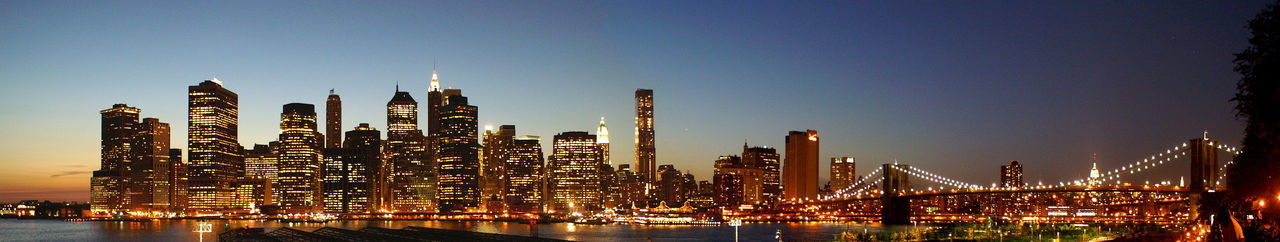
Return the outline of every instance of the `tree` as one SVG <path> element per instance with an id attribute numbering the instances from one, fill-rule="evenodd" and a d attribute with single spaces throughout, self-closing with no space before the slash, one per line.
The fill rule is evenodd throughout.
<path id="1" fill-rule="evenodd" d="M 1275 238 L 1276 221 L 1280 221 L 1280 193 L 1280 6 L 1280 2 L 1267 6 L 1247 24 L 1252 36 L 1248 39 L 1250 46 L 1240 53 L 1235 54 L 1235 71 L 1243 75 L 1237 83 L 1237 94 L 1230 100 L 1235 102 L 1236 117 L 1246 120 L 1245 135 L 1241 149 L 1242 153 L 1235 158 L 1234 164 L 1229 171 L 1228 189 L 1224 205 L 1238 217 L 1254 214 L 1262 215 L 1262 219 L 1251 226 L 1254 232 L 1260 232 L 1263 238 Z"/>

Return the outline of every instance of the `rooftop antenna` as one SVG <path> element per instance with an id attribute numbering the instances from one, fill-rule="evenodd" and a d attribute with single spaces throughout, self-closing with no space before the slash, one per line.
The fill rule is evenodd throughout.
<path id="1" fill-rule="evenodd" d="M 329 92 L 330 95 L 334 95 L 334 89 L 331 88 Z"/>
<path id="2" fill-rule="evenodd" d="M 396 92 L 399 92 L 399 85 L 397 80 L 396 84 L 396 88 L 395 86 L 396 89 Z"/>

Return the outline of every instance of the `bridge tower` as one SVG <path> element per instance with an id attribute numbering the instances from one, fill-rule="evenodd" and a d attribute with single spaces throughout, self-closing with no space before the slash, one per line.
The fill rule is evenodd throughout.
<path id="1" fill-rule="evenodd" d="M 1190 219 L 1197 219 L 1201 200 L 1207 190 L 1211 190 L 1217 185 L 1217 170 L 1218 164 L 1217 157 L 1217 150 L 1214 146 L 1215 142 L 1208 139 L 1206 134 L 1206 137 L 1198 139 L 1192 139 L 1188 141 L 1187 146 L 1189 150 L 1187 155 L 1190 160 L 1190 180 L 1188 189 L 1190 210 Z"/>
<path id="2" fill-rule="evenodd" d="M 884 193 L 882 200 L 881 223 L 891 225 L 901 225 L 910 224 L 911 206 L 909 198 L 902 197 L 899 195 L 910 191 L 912 187 L 907 171 L 911 168 L 905 164 L 884 164 L 882 170 L 884 171 L 882 185 L 882 189 Z"/>

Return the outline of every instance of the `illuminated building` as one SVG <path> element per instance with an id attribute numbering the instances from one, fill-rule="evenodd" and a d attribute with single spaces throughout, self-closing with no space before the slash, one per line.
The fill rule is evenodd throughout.
<path id="1" fill-rule="evenodd" d="M 742 156 L 743 164 L 759 168 L 762 172 L 761 180 L 762 184 L 761 193 L 761 199 L 765 205 L 773 205 L 780 201 L 782 194 L 780 157 L 775 148 L 765 147 L 749 147 L 744 142 L 744 150 Z"/>
<path id="2" fill-rule="evenodd" d="M 440 133 L 438 139 L 439 184 L 438 195 L 441 212 L 462 212 L 479 207 L 480 189 L 479 179 L 480 171 L 479 153 L 481 147 L 478 142 L 477 106 L 468 105 L 467 98 L 461 95 L 449 95 L 451 88 L 446 91 L 446 105 L 440 107 Z"/>
<path id="3" fill-rule="evenodd" d="M 603 159 L 603 164 L 610 165 L 612 164 L 610 158 L 610 144 L 609 140 L 608 129 L 605 124 L 605 120 L 604 117 L 601 117 L 600 125 L 598 126 L 596 135 L 597 137 L 597 145 L 601 151 L 602 161 Z"/>
<path id="4" fill-rule="evenodd" d="M 242 178 L 233 183 L 234 193 L 233 204 L 232 208 L 241 212 L 252 213 L 255 208 L 262 206 L 275 204 L 273 197 L 274 192 L 272 182 L 265 178 L 256 177 L 254 178 Z"/>
<path id="5" fill-rule="evenodd" d="M 279 145 L 279 141 L 273 141 L 266 145 L 259 144 L 255 144 L 253 149 L 246 150 L 244 158 L 245 168 L 245 177 L 250 178 L 264 178 L 272 182 L 274 187 L 279 187 L 279 179 L 278 175 L 280 170 L 278 166 L 278 161 L 279 155 L 276 149 Z M 279 201 L 280 197 L 279 192 L 272 194 L 274 201 Z"/>
<path id="6" fill-rule="evenodd" d="M 371 199 L 371 183 L 374 178 L 370 176 L 372 169 L 369 154 L 370 150 L 347 148 L 329 148 L 324 150 L 324 182 L 323 186 L 324 194 L 324 212 L 341 214 L 362 213 L 370 213 L 370 204 L 377 199 Z"/>
<path id="7" fill-rule="evenodd" d="M 402 212 L 426 212 L 433 211 L 436 207 L 436 190 L 437 184 L 434 159 L 428 156 L 427 139 L 418 128 L 417 102 L 406 92 L 399 91 L 398 87 L 393 97 L 387 104 L 387 111 L 388 137 L 383 149 L 383 156 L 390 168 L 389 196 L 385 199 L 391 201 L 392 210 Z"/>
<path id="8" fill-rule="evenodd" d="M 713 178 L 716 188 L 716 197 L 715 202 L 720 206 L 727 209 L 736 209 L 740 205 L 756 205 L 762 203 L 763 175 L 763 170 L 745 164 L 741 158 L 737 156 L 721 156 L 715 162 L 715 174 Z"/>
<path id="9" fill-rule="evenodd" d="M 485 209 L 491 211 L 501 211 L 500 201 L 504 200 L 503 191 L 505 167 L 516 131 L 514 125 L 502 125 L 497 132 L 493 132 L 488 126 L 486 129 L 483 138 L 484 145 L 483 150 L 482 168 L 480 176 L 481 178 L 481 200 L 487 203 L 494 201 L 499 201 L 499 204 L 493 204 L 498 209 Z"/>
<path id="10" fill-rule="evenodd" d="M 170 189 L 169 193 L 170 209 L 171 211 L 179 214 L 183 214 L 187 207 L 188 182 L 187 165 L 183 160 L 183 150 L 179 149 L 170 149 L 168 153 L 170 166 L 169 177 Z"/>
<path id="11" fill-rule="evenodd" d="M 278 150 L 279 154 L 278 163 L 279 172 L 278 176 L 281 196 L 280 206 L 284 211 L 292 213 L 313 213 L 318 212 L 322 209 L 321 170 L 322 154 L 321 134 L 317 131 L 316 116 L 314 105 L 299 103 L 284 104 L 281 121 Z"/>
<path id="12" fill-rule="evenodd" d="M 188 86 L 188 163 L 189 209 L 199 212 L 216 212 L 220 209 L 231 205 L 233 197 L 232 185 L 243 172 L 243 157 L 239 154 L 242 149 L 238 142 L 238 95 L 222 87 L 222 83 L 215 79 L 202 82 L 195 86 Z"/>
<path id="13" fill-rule="evenodd" d="M 389 201 L 386 200 L 388 190 L 387 177 L 390 172 L 390 168 L 384 161 L 381 156 L 382 145 L 381 132 L 374 128 L 370 127 L 368 123 L 361 123 L 353 130 L 347 131 L 345 135 L 345 139 L 342 145 L 345 148 L 358 150 L 361 157 L 359 158 L 363 164 L 366 173 L 358 174 L 364 176 L 367 181 L 366 188 L 369 198 L 367 207 L 370 212 L 376 212 L 383 209 L 387 209 Z"/>
<path id="14" fill-rule="evenodd" d="M 326 134 L 325 132 L 326 143 L 325 148 L 341 148 L 342 140 L 342 107 L 339 95 L 335 94 L 332 88 L 326 102 Z"/>
<path id="15" fill-rule="evenodd" d="M 609 164 L 602 164 L 600 170 L 600 185 L 602 201 L 602 208 L 613 208 L 617 207 L 623 203 L 622 196 L 620 192 L 620 184 L 615 169 Z"/>
<path id="16" fill-rule="evenodd" d="M 656 178 L 656 155 L 654 131 L 654 114 L 653 91 L 649 89 L 637 89 L 635 93 L 636 105 L 635 136 L 635 148 L 636 172 L 645 183 L 654 183 Z"/>
<path id="17" fill-rule="evenodd" d="M 166 212 L 170 210 L 169 193 L 171 189 L 169 173 L 171 169 L 169 161 L 170 137 L 169 125 L 154 118 L 147 118 L 138 123 L 140 110 L 123 104 L 116 104 L 111 108 L 102 110 L 101 151 L 101 170 L 94 171 L 91 180 L 91 212 L 95 214 L 105 214 L 125 212 Z"/>
<path id="18" fill-rule="evenodd" d="M 619 194 L 621 198 L 620 203 L 624 205 L 634 205 L 645 200 L 647 196 L 646 192 L 648 183 L 643 182 L 635 173 L 631 171 L 629 164 L 620 164 L 616 172 L 616 177 L 619 184 Z"/>
<path id="19" fill-rule="evenodd" d="M 658 167 L 658 180 L 654 185 L 657 189 L 658 194 L 656 198 L 660 201 L 665 202 L 670 206 L 678 206 L 684 202 L 687 199 L 684 185 L 684 176 L 679 170 L 675 169 L 673 165 L 667 164 Z"/>
<path id="20" fill-rule="evenodd" d="M 600 151 L 596 145 L 596 136 L 583 131 L 570 131 L 555 135 L 553 141 L 553 152 L 549 158 L 548 190 L 549 190 L 550 207 L 558 213 L 565 213 L 597 211 L 601 208 L 600 180 L 599 176 L 601 163 Z"/>
<path id="21" fill-rule="evenodd" d="M 856 174 L 855 157 L 832 157 L 830 164 L 830 190 L 835 191 L 841 191 L 853 185 L 856 181 L 857 173 Z"/>
<path id="22" fill-rule="evenodd" d="M 439 107 L 443 106 L 444 98 L 436 70 L 433 68 L 431 81 L 429 82 L 428 99 L 427 131 L 426 131 L 428 138 L 432 143 L 428 147 L 429 152 L 434 152 L 430 155 L 435 158 L 434 153 L 436 149 L 434 142 L 441 131 Z"/>
<path id="23" fill-rule="evenodd" d="M 170 167 L 169 161 L 170 137 L 170 127 L 168 123 L 164 123 L 155 118 L 146 118 L 136 125 L 131 154 L 135 157 L 128 166 L 128 170 L 124 172 L 129 177 L 128 200 L 130 204 L 129 208 L 133 211 L 158 212 L 167 212 L 170 206 L 169 197 L 170 184 L 168 179 Z"/>
<path id="24" fill-rule="evenodd" d="M 1018 187 L 1025 186 L 1023 179 L 1022 167 L 1018 160 L 1013 160 L 1010 165 L 1005 165 L 1001 166 L 1001 175 L 1000 179 L 1002 187 Z"/>
<path id="25" fill-rule="evenodd" d="M 539 136 L 524 136 L 514 139 L 508 151 L 508 158 L 504 165 L 505 174 L 503 177 L 505 193 L 504 202 L 511 213 L 540 213 L 543 195 L 543 170 L 544 158 Z"/>
<path id="26" fill-rule="evenodd" d="M 783 168 L 783 199 L 813 199 L 817 197 L 819 187 L 818 183 L 819 171 L 818 164 L 819 138 L 816 131 L 811 130 L 805 132 L 791 131 L 786 138 L 786 147 Z"/>

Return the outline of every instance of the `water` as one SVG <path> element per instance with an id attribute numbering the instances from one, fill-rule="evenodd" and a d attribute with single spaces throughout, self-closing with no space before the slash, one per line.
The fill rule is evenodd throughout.
<path id="1" fill-rule="evenodd" d="M 591 225 L 561 223 L 533 225 L 537 227 L 531 231 L 532 225 L 508 222 L 465 221 L 334 221 L 322 224 L 316 223 L 286 223 L 271 221 L 233 220 L 206 220 L 214 225 L 212 233 L 205 233 L 202 238 L 206 241 L 215 241 L 217 234 L 228 229 L 242 227 L 262 227 L 270 229 L 285 227 L 308 231 L 327 226 L 354 230 L 370 226 L 396 229 L 412 226 L 541 237 L 580 241 L 695 241 L 733 241 L 735 228 L 724 225 L 631 225 L 627 224 Z M 17 219 L 0 219 L 0 241 L 201 241 L 200 234 L 193 232 L 201 221 L 195 220 L 162 220 L 146 222 L 100 221 L 69 222 L 58 220 Z M 820 223 L 744 223 L 738 230 L 741 241 L 776 241 L 775 234 L 781 230 L 783 240 L 830 240 L 843 231 L 863 231 L 905 230 L 910 227 L 885 227 L 873 225 Z"/>

